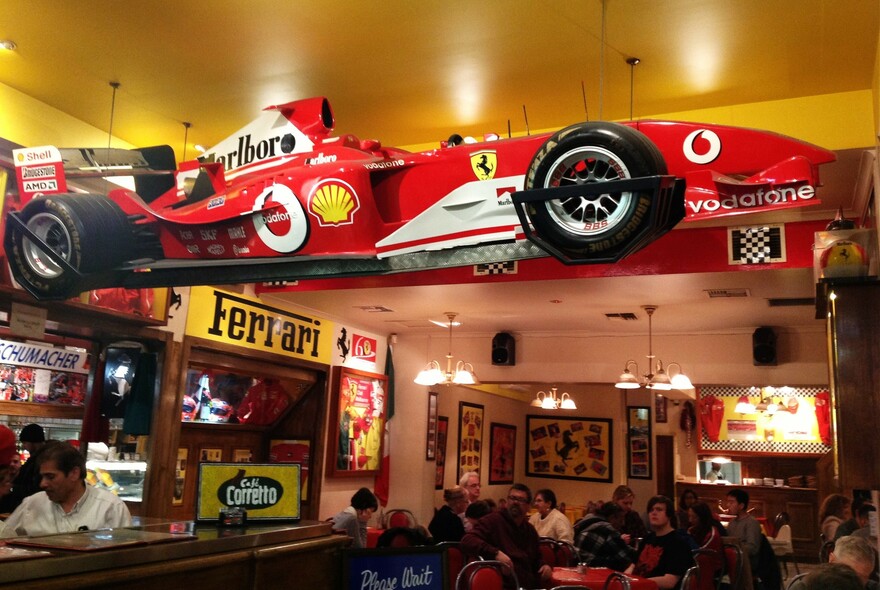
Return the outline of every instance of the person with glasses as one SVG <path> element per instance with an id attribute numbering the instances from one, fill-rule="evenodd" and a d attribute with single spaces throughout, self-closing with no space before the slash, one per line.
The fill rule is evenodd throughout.
<path id="1" fill-rule="evenodd" d="M 472 531 L 465 534 L 461 542 L 462 551 L 471 558 L 481 557 L 502 562 L 513 569 L 522 588 L 542 588 L 550 578 L 552 568 L 542 562 L 538 546 L 539 535 L 527 519 L 527 513 L 532 500 L 531 490 L 523 484 L 515 483 L 509 488 L 506 509 L 493 512 L 484 516 L 477 521 Z M 514 588 L 513 580 L 505 580 L 505 588 Z"/>
<path id="2" fill-rule="evenodd" d="M 478 473 L 471 471 L 463 474 L 460 479 L 459 486 L 464 489 L 467 494 L 467 499 L 469 504 L 475 502 L 480 499 L 481 487 L 479 475 Z"/>
<path id="3" fill-rule="evenodd" d="M 568 517 L 557 508 L 557 499 L 555 493 L 549 489 L 540 489 L 535 494 L 534 505 L 537 511 L 531 517 L 529 521 L 536 529 L 539 535 L 568 543 L 573 543 L 574 539 L 573 527 Z"/>

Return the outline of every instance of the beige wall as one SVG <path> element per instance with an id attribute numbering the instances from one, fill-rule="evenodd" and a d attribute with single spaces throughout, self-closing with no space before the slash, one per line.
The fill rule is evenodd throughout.
<path id="1" fill-rule="evenodd" d="M 612 418 L 615 427 L 613 484 L 583 483 L 551 479 L 525 477 L 525 415 L 539 412 L 520 401 L 454 386 L 439 386 L 439 414 L 450 418 L 448 457 L 445 486 L 455 484 L 458 402 L 463 400 L 485 406 L 484 423 L 501 422 L 518 426 L 515 477 L 533 488 L 550 487 L 561 501 L 579 505 L 590 499 L 608 499 L 615 484 L 629 483 L 643 500 L 655 491 L 654 481 L 626 480 L 624 446 L 625 405 L 647 405 L 650 399 L 645 389 L 625 395 L 611 385 L 627 358 L 647 354 L 646 336 L 517 337 L 516 365 L 512 367 L 492 367 L 489 354 L 492 335 L 455 334 L 453 342 L 454 359 L 471 361 L 483 382 L 576 383 L 584 384 L 566 388 L 579 405 L 575 415 Z M 779 331 L 778 349 L 781 362 L 777 367 L 754 367 L 751 355 L 751 330 L 722 334 L 654 335 L 654 350 L 667 359 L 679 361 L 696 384 L 783 385 L 824 384 L 828 382 L 823 322 L 817 321 L 815 326 L 795 331 Z M 396 378 L 396 413 L 391 425 L 392 466 L 390 507 L 411 509 L 424 524 L 430 520 L 434 507 L 442 504 L 442 493 L 433 490 L 434 464 L 425 460 L 425 434 L 427 423 L 427 387 L 416 385 L 411 381 L 429 359 L 444 359 L 448 340 L 418 336 L 400 336 L 394 350 Z M 654 424 L 654 433 L 675 435 L 680 476 L 695 477 L 696 443 L 688 449 L 678 425 L 680 408 L 670 404 L 668 424 Z M 322 500 L 322 514 L 329 516 L 344 506 L 342 488 L 349 494 L 359 485 L 372 485 L 372 481 L 357 482 L 326 482 L 341 487 L 334 501 Z M 506 486 L 489 486 L 483 473 L 483 495 L 498 500 L 506 491 Z M 488 445 L 488 431 L 484 431 L 484 450 Z"/>

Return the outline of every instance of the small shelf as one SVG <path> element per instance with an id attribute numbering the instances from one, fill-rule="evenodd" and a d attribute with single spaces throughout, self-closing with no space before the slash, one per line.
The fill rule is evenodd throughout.
<path id="1" fill-rule="evenodd" d="M 35 416 L 51 418 L 74 419 L 83 419 L 84 415 L 84 406 L 63 405 L 47 403 L 20 402 L 12 401 L 0 401 L 0 415 L 19 416 Z"/>

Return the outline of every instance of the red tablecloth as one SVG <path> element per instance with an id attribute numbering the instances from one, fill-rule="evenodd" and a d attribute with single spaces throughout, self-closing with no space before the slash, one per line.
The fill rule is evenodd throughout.
<path id="1" fill-rule="evenodd" d="M 612 570 L 605 568 L 588 568 L 587 572 L 583 574 L 577 573 L 577 568 L 571 567 L 557 567 L 553 569 L 550 587 L 561 585 L 577 585 L 596 590 L 602 590 L 607 577 L 612 573 Z M 631 590 L 657 590 L 658 587 L 656 583 L 650 580 L 636 576 L 627 576 L 630 582 Z"/>

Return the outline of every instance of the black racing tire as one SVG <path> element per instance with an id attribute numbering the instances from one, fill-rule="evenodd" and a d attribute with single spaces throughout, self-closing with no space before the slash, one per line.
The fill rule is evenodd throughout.
<path id="1" fill-rule="evenodd" d="M 101 195 L 82 195 L 61 194 L 35 198 L 25 206 L 20 215 L 24 224 L 75 269 L 84 274 L 113 269 L 129 257 L 132 241 L 130 225 L 125 214 L 116 203 Z M 16 272 L 16 278 L 27 283 L 35 292 L 48 296 L 60 294 L 70 289 L 77 277 L 44 255 L 41 249 L 20 231 L 13 227 L 11 262 Z"/>
<path id="2" fill-rule="evenodd" d="M 527 173 L 525 184 L 526 190 L 610 181 L 666 174 L 666 164 L 658 148 L 643 134 L 627 126 L 606 122 L 590 122 L 570 126 L 551 136 L 534 156 Z M 634 236 L 650 222 L 650 210 L 654 205 L 651 193 L 617 192 L 585 197 L 578 197 L 530 203 L 526 211 L 538 235 L 556 247 L 598 254 L 617 248 Z"/>

